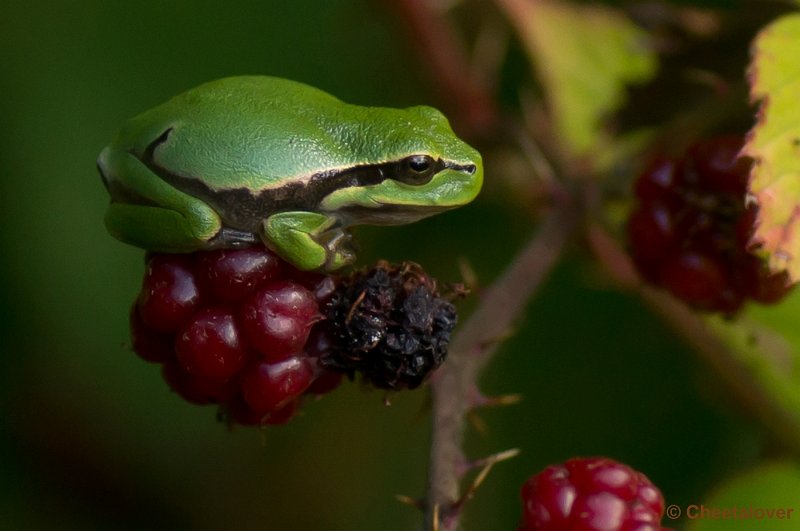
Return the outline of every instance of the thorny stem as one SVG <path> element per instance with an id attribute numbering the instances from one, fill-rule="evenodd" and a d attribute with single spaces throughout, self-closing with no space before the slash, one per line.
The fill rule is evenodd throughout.
<path id="1" fill-rule="evenodd" d="M 502 338 L 506 337 L 534 293 L 558 261 L 576 225 L 576 219 L 570 204 L 558 204 L 547 216 L 537 232 L 503 273 L 483 295 L 476 309 L 462 326 L 451 344 L 449 357 L 432 383 L 433 403 L 433 431 L 429 467 L 428 490 L 426 504 L 426 531 L 433 531 L 437 519 L 439 531 L 454 531 L 458 529 L 461 507 L 453 507 L 460 497 L 461 464 L 465 461 L 461 449 L 467 414 L 474 403 L 470 398 L 479 374 L 495 352 Z"/>
<path id="2" fill-rule="evenodd" d="M 430 531 L 454 531 L 458 528 L 464 500 L 461 491 L 464 457 L 461 449 L 468 412 L 477 404 L 473 399 L 478 375 L 494 353 L 502 338 L 506 337 L 529 300 L 558 260 L 576 225 L 574 210 L 562 200 L 549 214 L 539 230 L 502 275 L 485 293 L 478 306 L 452 342 L 448 361 L 431 382 L 433 397 L 433 430 L 429 466 L 428 491 L 423 506 L 425 510 L 425 530 Z M 435 9 L 432 2 L 417 0 L 392 0 L 387 3 L 402 19 L 429 70 L 432 78 L 465 131 L 477 137 L 502 127 L 501 119 L 488 83 L 472 66 L 461 41 L 444 11 Z M 541 164 L 533 164 L 537 174 L 553 178 L 552 172 L 542 171 Z"/>
<path id="3" fill-rule="evenodd" d="M 559 259 L 577 224 L 574 206 L 567 203 L 562 194 L 554 193 L 555 205 L 537 232 L 506 270 L 484 294 L 478 306 L 453 340 L 448 360 L 431 382 L 433 398 L 432 440 L 429 461 L 428 492 L 424 503 L 426 531 L 454 531 L 458 529 L 463 503 L 471 492 L 461 493 L 464 458 L 461 448 L 468 414 L 475 405 L 474 392 L 479 373 L 489 361 L 502 339 L 507 336 L 532 296 Z M 391 0 L 386 3 L 403 21 L 411 37 L 410 42 L 419 48 L 418 56 L 423 58 L 433 80 L 465 133 L 475 136 L 488 136 L 488 131 L 502 129 L 502 120 L 484 72 L 474 69 L 449 17 L 442 9 L 436 9 L 432 2 L 417 0 Z M 553 186 L 554 175 L 540 153 L 522 146 L 525 152 L 533 155 L 535 173 Z"/>

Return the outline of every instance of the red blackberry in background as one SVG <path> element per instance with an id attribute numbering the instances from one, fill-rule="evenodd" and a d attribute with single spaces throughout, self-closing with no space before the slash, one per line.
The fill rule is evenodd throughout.
<path id="1" fill-rule="evenodd" d="M 380 388 L 416 388 L 444 359 L 449 336 L 455 323 L 455 308 L 436 293 L 436 284 L 415 263 L 394 267 L 382 262 L 370 273 L 360 272 L 340 277 L 298 271 L 265 248 L 218 250 L 184 255 L 148 254 L 142 289 L 129 315 L 133 350 L 146 361 L 163 364 L 162 374 L 169 387 L 192 404 L 217 404 L 225 420 L 244 425 L 284 424 L 297 412 L 303 395 L 321 396 L 337 388 L 344 374 L 352 378 L 362 372 L 365 380 Z"/>
<path id="2" fill-rule="evenodd" d="M 562 464 L 550 466 L 526 481 L 521 490 L 524 507 L 522 524 L 518 531 L 658 531 L 662 529 L 660 524 L 664 511 L 664 500 L 659 490 L 642 474 L 621 463 L 602 457 L 572 458 Z"/>
<path id="3" fill-rule="evenodd" d="M 746 202 L 750 162 L 738 156 L 744 141 L 736 136 L 725 136 L 696 143 L 679 159 L 660 159 L 650 164 L 635 180 L 634 191 L 639 203 L 628 219 L 628 239 L 632 258 L 643 279 L 663 288 L 695 309 L 733 315 L 747 299 L 766 304 L 778 302 L 790 289 L 788 276 L 785 272 L 771 273 L 762 259 L 751 252 L 750 243 L 757 218 L 757 207 Z"/>

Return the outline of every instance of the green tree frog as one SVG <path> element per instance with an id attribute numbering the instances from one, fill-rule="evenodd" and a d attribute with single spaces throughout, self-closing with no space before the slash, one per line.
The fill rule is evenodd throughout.
<path id="1" fill-rule="evenodd" d="M 399 109 L 350 105 L 318 89 L 286 79 L 261 76 L 241 76 L 221 79 L 200 85 L 128 121 L 110 145 L 99 155 L 98 168 L 111 199 L 105 218 L 108 231 L 118 239 L 152 251 L 181 252 L 251 245 L 260 241 L 301 270 L 335 270 L 354 261 L 348 228 L 357 224 L 395 225 L 408 223 L 470 202 L 481 190 L 483 175 L 481 155 L 454 134 L 445 117 L 437 110 L 424 106 Z"/>

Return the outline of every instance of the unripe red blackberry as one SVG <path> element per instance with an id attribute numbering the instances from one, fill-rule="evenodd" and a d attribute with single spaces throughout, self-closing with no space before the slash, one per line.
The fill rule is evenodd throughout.
<path id="1" fill-rule="evenodd" d="M 320 381 L 312 393 L 321 394 L 336 388 L 332 381 L 341 377 L 322 368 L 318 361 L 325 344 L 319 334 L 306 353 L 306 341 L 313 326 L 320 318 L 319 305 L 330 297 L 331 287 L 321 275 L 314 276 L 294 270 L 264 247 L 204 252 L 187 255 L 152 254 L 148 256 L 143 284 L 130 318 L 133 347 L 144 360 L 163 364 L 163 375 L 170 388 L 192 404 L 218 404 L 230 420 L 247 425 L 282 423 L 288 421 L 297 409 L 299 398 L 319 377 Z"/>
<path id="2" fill-rule="evenodd" d="M 644 279 L 663 288 L 696 309 L 733 315 L 748 298 L 761 303 L 775 303 L 789 291 L 789 277 L 784 273 L 769 273 L 763 259 L 751 252 L 750 243 L 757 219 L 757 207 L 746 203 L 750 161 L 738 156 L 743 141 L 737 137 L 726 136 L 700 142 L 690 147 L 680 159 L 660 159 L 648 166 L 636 179 L 634 191 L 639 203 L 630 216 L 627 229 L 632 259 Z"/>
<path id="3" fill-rule="evenodd" d="M 644 475 L 623 464 L 607 458 L 594 457 L 590 458 L 573 458 L 562 464 L 549 466 L 526 482 L 520 490 L 524 504 L 523 523 L 519 531 L 606 531 L 661 530 L 660 523 L 664 510 L 664 502 L 661 493 Z"/>

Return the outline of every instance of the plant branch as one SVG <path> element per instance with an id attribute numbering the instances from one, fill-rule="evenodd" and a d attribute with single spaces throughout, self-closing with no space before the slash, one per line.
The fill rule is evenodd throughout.
<path id="1" fill-rule="evenodd" d="M 465 52 L 466 48 L 444 10 L 434 8 L 433 2 L 422 0 L 386 0 L 385 5 L 397 14 L 403 21 L 396 26 L 405 28 L 411 36 L 407 40 L 417 48 L 417 56 L 424 59 L 424 63 L 443 102 L 464 131 L 470 135 L 485 134 L 487 130 L 498 123 L 499 115 L 497 107 L 490 91 L 487 78 L 474 68 Z"/>
<path id="2" fill-rule="evenodd" d="M 451 344 L 449 357 L 432 382 L 433 402 L 433 438 L 431 448 L 426 509 L 426 530 L 433 531 L 435 520 L 433 512 L 437 508 L 441 520 L 438 524 L 441 531 L 453 531 L 458 529 L 461 508 L 453 506 L 461 496 L 460 485 L 462 466 L 465 460 L 461 450 L 467 414 L 475 402 L 469 398 L 474 391 L 479 374 L 495 353 L 503 338 L 507 337 L 532 296 L 558 261 L 576 225 L 574 209 L 566 203 L 558 203 L 547 216 L 537 232 L 503 273 L 484 294 L 478 306 L 461 328 Z"/>

